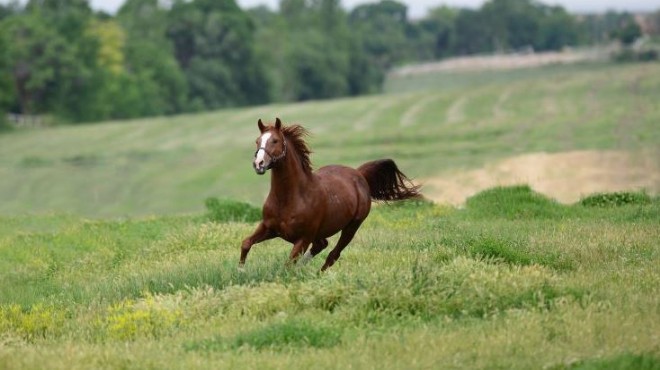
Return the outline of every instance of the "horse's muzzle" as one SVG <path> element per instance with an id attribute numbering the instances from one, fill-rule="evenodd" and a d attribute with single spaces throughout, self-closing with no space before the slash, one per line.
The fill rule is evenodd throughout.
<path id="1" fill-rule="evenodd" d="M 258 164 L 255 162 L 253 162 L 253 167 L 255 171 L 258 175 L 263 175 L 268 169 L 268 167 L 262 164 Z"/>

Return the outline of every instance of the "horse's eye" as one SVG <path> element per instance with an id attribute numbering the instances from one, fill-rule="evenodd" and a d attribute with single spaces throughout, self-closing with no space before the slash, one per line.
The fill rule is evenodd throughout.
<path id="1" fill-rule="evenodd" d="M 273 139 L 273 144 L 277 144 L 278 142 L 278 140 L 277 139 Z"/>

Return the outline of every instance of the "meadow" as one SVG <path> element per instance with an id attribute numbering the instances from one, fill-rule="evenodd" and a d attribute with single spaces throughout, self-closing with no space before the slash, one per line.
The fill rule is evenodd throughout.
<path id="1" fill-rule="evenodd" d="M 203 200 L 210 196 L 235 199 L 260 205 L 268 191 L 269 181 L 255 176 L 251 166 L 259 117 L 270 122 L 278 116 L 286 123 L 302 123 L 311 133 L 312 161 L 316 167 L 335 162 L 355 166 L 370 160 L 391 156 L 411 178 L 450 178 L 448 174 L 478 168 L 490 162 L 527 153 L 544 152 L 553 153 L 580 150 L 619 150 L 642 155 L 647 160 L 660 157 L 660 104 L 660 64 L 582 64 L 511 71 L 492 71 L 408 77 L 388 81 L 386 94 L 354 98 L 225 110 L 199 114 L 37 130 L 24 130 L 0 136 L 0 214 L 9 215 L 36 212 L 64 212 L 96 217 L 139 216 L 159 214 L 177 214 L 204 211 Z M 659 184 L 649 191 L 660 191 Z"/>
<path id="2" fill-rule="evenodd" d="M 0 135 L 0 368 L 5 369 L 354 368 L 645 369 L 660 369 L 660 200 L 655 189 L 592 195 L 572 204 L 562 204 L 524 185 L 497 187 L 473 195 L 460 207 L 424 201 L 377 206 L 335 266 L 323 274 L 318 273 L 326 252 L 303 267 L 285 265 L 291 245 L 277 239 L 254 246 L 243 272 L 237 270 L 240 240 L 251 232 L 268 185 L 267 177 L 257 177 L 250 166 L 257 118 L 281 117 L 285 122 L 301 122 L 309 128 L 315 166 L 336 162 L 354 165 L 380 157 L 392 157 L 410 177 L 432 177 L 524 153 L 581 150 L 624 150 L 636 153 L 656 153 L 660 145 L 660 72 L 660 64 L 582 64 L 513 71 L 417 77 L 388 81 L 387 94 L 332 101 L 258 107 L 138 121 L 20 131 Z"/>

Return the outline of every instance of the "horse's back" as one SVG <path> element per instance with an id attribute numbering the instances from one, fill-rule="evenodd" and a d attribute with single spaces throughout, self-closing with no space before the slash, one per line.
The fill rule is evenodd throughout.
<path id="1" fill-rule="evenodd" d="M 327 204 L 325 215 L 325 221 L 323 226 L 324 234 L 333 234 L 344 227 L 350 222 L 356 220 L 362 220 L 367 217 L 370 210 L 371 202 L 369 186 L 366 180 L 357 170 L 350 167 L 339 165 L 329 165 L 320 168 L 315 172 L 315 176 L 323 188 L 326 194 Z"/>
<path id="2" fill-rule="evenodd" d="M 315 173 L 316 176 L 330 194 L 341 195 L 347 195 L 362 196 L 366 194 L 366 198 L 370 200 L 369 190 L 369 186 L 366 180 L 361 174 L 360 172 L 353 168 L 341 165 L 329 165 L 320 168 Z M 337 194 L 341 192 L 346 194 Z"/>

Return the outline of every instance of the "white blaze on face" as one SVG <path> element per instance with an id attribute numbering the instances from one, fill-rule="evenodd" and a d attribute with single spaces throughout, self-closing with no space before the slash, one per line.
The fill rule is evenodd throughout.
<path id="1" fill-rule="evenodd" d="M 254 162 L 256 166 L 257 165 L 258 165 L 264 161 L 265 153 L 266 155 L 265 150 L 264 150 L 268 141 L 271 137 L 273 133 L 267 132 L 261 136 L 260 141 L 259 148 L 256 154 Z"/>

